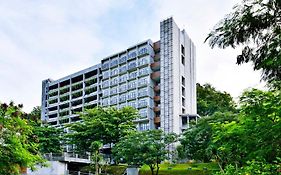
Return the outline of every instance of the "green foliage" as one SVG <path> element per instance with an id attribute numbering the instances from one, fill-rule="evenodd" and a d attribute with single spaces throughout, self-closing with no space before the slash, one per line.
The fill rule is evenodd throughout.
<path id="1" fill-rule="evenodd" d="M 209 116 L 215 113 L 216 112 L 225 112 L 229 111 L 230 112 L 234 112 L 235 110 L 235 104 L 231 95 L 225 92 L 221 92 L 217 90 L 209 84 L 200 85 L 199 83 L 196 84 L 197 92 L 197 113 L 201 116 Z"/>
<path id="2" fill-rule="evenodd" d="M 210 116 L 204 117 L 199 120 L 197 125 L 192 126 L 192 127 L 184 132 L 183 135 L 180 140 L 181 145 L 177 147 L 179 158 L 184 159 L 186 158 L 205 162 L 209 162 L 212 158 L 212 153 L 209 147 L 212 141 L 213 132 L 212 125 L 216 123 L 222 123 L 226 122 L 235 121 L 236 119 L 236 115 L 232 113 L 228 112 L 229 113 L 222 113 L 218 112 Z"/>
<path id="3" fill-rule="evenodd" d="M 281 0 L 271 0 L 267 1 L 261 0 L 244 0 L 241 4 L 234 7 L 234 11 L 226 16 L 221 22 L 216 25 L 214 29 L 209 35 L 206 40 L 208 40 L 211 47 L 217 46 L 223 48 L 230 46 L 234 48 L 242 45 L 243 49 L 241 54 L 237 56 L 237 64 L 252 62 L 255 70 L 263 70 L 262 78 L 270 82 L 276 80 L 281 80 L 281 52 L 280 48 L 281 44 L 281 25 L 280 21 L 281 15 Z"/>
<path id="4" fill-rule="evenodd" d="M 10 105 L 4 104 L 0 104 L 0 174 L 11 175 L 15 175 L 19 174 L 20 167 L 27 167 L 34 168 L 35 164 L 44 162 L 38 151 L 38 144 L 36 141 L 35 136 L 32 131 L 32 126 L 28 123 L 26 119 L 22 119 L 27 116 L 22 112 L 21 107 L 23 106 L 15 106 L 11 102 Z"/>
<path id="5" fill-rule="evenodd" d="M 132 131 L 136 129 L 133 120 L 137 118 L 138 114 L 136 110 L 130 107 L 125 107 L 121 109 L 111 108 L 107 108 L 95 107 L 97 108 L 89 109 L 82 113 L 80 113 L 80 117 L 84 120 L 82 123 L 74 123 L 69 125 L 69 127 L 72 132 L 66 135 L 70 143 L 75 144 L 78 152 L 90 152 L 89 148 L 91 147 L 92 142 L 97 141 L 101 142 L 102 144 L 115 143 L 119 142 L 120 139 L 125 136 Z"/>
<path id="6" fill-rule="evenodd" d="M 158 174 L 159 164 L 164 160 L 168 158 L 167 156 L 169 152 L 168 147 L 171 143 L 175 142 L 176 138 L 176 134 L 166 134 L 161 130 L 147 130 L 149 131 L 136 132 L 132 133 L 121 140 L 114 146 L 113 151 L 114 156 L 116 161 L 122 161 L 126 163 L 130 166 L 135 166 L 139 167 L 145 164 L 149 166 L 153 175 L 156 168 L 156 175 Z"/>

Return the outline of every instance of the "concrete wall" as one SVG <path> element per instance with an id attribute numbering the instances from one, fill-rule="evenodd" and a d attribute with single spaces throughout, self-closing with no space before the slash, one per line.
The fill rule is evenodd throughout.
<path id="1" fill-rule="evenodd" d="M 49 161 L 47 162 L 49 166 L 47 167 L 42 167 L 38 166 L 36 171 L 31 171 L 29 168 L 27 171 L 27 175 L 65 175 L 66 173 L 67 168 L 67 164 L 65 163 L 60 162 L 56 161 Z"/>

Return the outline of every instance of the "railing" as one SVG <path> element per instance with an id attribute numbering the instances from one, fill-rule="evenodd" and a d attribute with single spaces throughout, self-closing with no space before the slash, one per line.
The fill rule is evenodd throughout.
<path id="1" fill-rule="evenodd" d="M 90 156 L 88 155 L 83 155 L 67 153 L 47 153 L 49 154 L 44 154 L 43 157 L 48 160 L 51 161 L 62 161 L 75 162 L 86 163 L 90 163 L 91 161 Z"/>
<path id="2" fill-rule="evenodd" d="M 67 175 L 94 175 L 94 173 L 89 172 L 75 171 L 70 171 L 68 170 L 66 174 Z"/>

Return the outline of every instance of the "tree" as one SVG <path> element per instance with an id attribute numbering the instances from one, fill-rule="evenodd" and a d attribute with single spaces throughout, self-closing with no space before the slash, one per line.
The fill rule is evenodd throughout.
<path id="1" fill-rule="evenodd" d="M 180 143 L 181 143 L 177 148 L 179 156 L 179 158 L 184 159 L 188 159 L 206 162 L 208 162 L 213 158 L 212 151 L 211 147 L 210 147 L 212 140 L 213 132 L 212 125 L 216 123 L 221 123 L 235 121 L 237 117 L 236 114 L 234 114 L 230 112 L 220 113 L 222 112 L 216 112 L 215 114 L 201 118 L 198 122 L 198 124 L 194 125 L 190 128 L 185 131 L 180 139 Z"/>
<path id="2" fill-rule="evenodd" d="M 74 123 L 69 125 L 69 128 L 72 132 L 67 135 L 67 138 L 71 144 L 76 144 L 76 151 L 81 153 L 90 152 L 89 148 L 91 147 L 92 142 L 97 141 L 101 142 L 104 145 L 113 143 L 114 144 L 120 141 L 120 139 L 126 135 L 130 132 L 136 130 L 135 123 L 134 125 L 133 120 L 137 118 L 138 114 L 136 110 L 130 107 L 125 107 L 121 109 L 96 107 L 92 109 L 87 110 L 83 113 L 80 113 L 80 117 L 82 118 L 83 122 Z"/>
<path id="3" fill-rule="evenodd" d="M 244 0 L 241 4 L 234 7 L 234 12 L 229 14 L 220 22 L 214 27 L 213 31 L 211 31 L 205 41 L 209 40 L 209 44 L 212 48 L 216 46 L 221 48 L 242 46 L 243 48 L 242 53 L 237 56 L 237 64 L 252 62 L 255 70 L 262 70 L 262 79 L 271 82 L 275 80 L 281 80 L 281 49 L 280 51 L 281 43 L 281 0 Z"/>
<path id="4" fill-rule="evenodd" d="M 230 112 L 234 112 L 235 110 L 235 103 L 233 99 L 229 93 L 225 92 L 221 92 L 217 90 L 209 84 L 200 85 L 199 83 L 196 84 L 197 92 L 197 113 L 201 116 L 209 116 L 215 113 L 216 112 L 225 112 L 229 111 Z"/>
<path id="5" fill-rule="evenodd" d="M 124 137 L 121 141 L 116 144 L 113 149 L 113 153 L 116 160 L 122 161 L 126 163 L 130 166 L 135 166 L 139 167 L 145 164 L 149 166 L 151 171 L 152 175 L 154 175 L 154 171 L 156 168 L 156 175 L 158 175 L 159 168 L 159 164 L 164 160 L 168 158 L 169 151 L 168 147 L 171 143 L 175 142 L 176 138 L 175 134 L 166 134 L 161 130 L 150 130 L 146 131 L 140 132 L 135 132 L 129 135 Z"/>
<path id="6" fill-rule="evenodd" d="M 22 105 L 15 106 L 12 102 L 9 105 L 0 103 L 0 174 L 11 175 L 16 175 L 20 173 L 20 167 L 27 167 L 34 168 L 36 164 L 44 162 L 38 150 L 38 143 L 34 142 L 34 136 L 32 132 L 32 126 L 28 124 L 27 120 L 21 118 L 27 115 L 21 111 Z"/>
<path id="7" fill-rule="evenodd" d="M 39 149 L 40 153 L 44 154 L 45 153 L 60 153 L 64 150 L 62 145 L 64 141 L 63 136 L 62 138 L 63 130 L 64 129 L 50 126 L 48 124 L 44 124 L 41 119 L 41 107 L 36 105 L 30 113 L 25 116 L 25 117 L 28 121 L 29 124 L 33 126 L 33 133 L 39 145 Z"/>

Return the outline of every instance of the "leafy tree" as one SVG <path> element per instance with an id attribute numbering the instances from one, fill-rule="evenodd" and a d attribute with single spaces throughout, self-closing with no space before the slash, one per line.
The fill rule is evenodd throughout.
<path id="1" fill-rule="evenodd" d="M 209 116 L 215 113 L 216 112 L 228 112 L 226 111 L 234 112 L 235 110 L 235 103 L 233 99 L 229 93 L 225 92 L 221 92 L 217 90 L 209 84 L 200 85 L 199 83 L 196 84 L 197 92 L 197 111 L 200 116 Z"/>
<path id="2" fill-rule="evenodd" d="M 111 108 L 107 108 L 95 107 L 97 108 L 90 109 L 83 113 L 80 113 L 80 117 L 84 120 L 80 123 L 81 122 L 74 123 L 69 125 L 69 127 L 72 132 L 67 135 L 69 142 L 76 145 L 76 151 L 82 153 L 91 151 L 89 149 L 94 141 L 99 141 L 104 145 L 113 143 L 114 144 L 120 141 L 121 138 L 126 135 L 130 132 L 136 129 L 133 120 L 137 118 L 138 114 L 136 110 L 130 107 L 125 107 L 121 109 Z"/>
<path id="3" fill-rule="evenodd" d="M 237 56 L 237 64 L 252 62 L 255 70 L 263 70 L 262 79 L 266 80 L 269 82 L 276 80 L 281 80 L 281 25 L 280 19 L 281 19 L 281 0 L 244 0 L 240 5 L 236 5 L 233 9 L 234 11 L 229 14 L 214 27 L 213 31 L 211 31 L 206 39 L 212 48 L 216 46 L 221 48 L 242 46 L 243 48 L 242 53 Z"/>
<path id="4" fill-rule="evenodd" d="M 116 160 L 121 160 L 126 163 L 130 166 L 135 166 L 139 167 L 145 164 L 149 166 L 151 171 L 152 175 L 154 175 L 154 171 L 156 168 L 156 175 L 158 175 L 159 168 L 159 164 L 164 160 L 168 158 L 169 151 L 168 147 L 171 143 L 175 142 L 176 138 L 175 134 L 166 134 L 161 130 L 150 130 L 146 131 L 140 132 L 135 132 L 125 137 L 114 146 L 113 151 L 114 156 Z"/>
<path id="5" fill-rule="evenodd" d="M 41 106 L 37 106 L 33 108 L 33 110 L 24 117 L 28 120 L 29 124 L 33 126 L 33 133 L 36 140 L 39 144 L 39 149 L 40 153 L 44 154 L 45 153 L 59 153 L 63 151 L 63 147 L 62 145 L 64 141 L 63 136 L 62 138 L 63 129 L 61 128 L 56 128 L 43 123 L 41 120 Z"/>
<path id="6" fill-rule="evenodd" d="M 20 173 L 20 167 L 27 167 L 34 168 L 35 165 L 39 163 L 43 163 L 44 161 L 40 155 L 38 149 L 38 143 L 34 142 L 32 130 L 32 126 L 28 124 L 27 120 L 22 119 L 25 115 L 22 111 L 22 105 L 15 106 L 12 102 L 8 105 L 4 103 L 5 104 L 0 104 L 0 174 L 11 175 L 16 175 Z"/>
<path id="7" fill-rule="evenodd" d="M 213 132 L 212 128 L 212 124 L 218 123 L 222 123 L 236 120 L 236 115 L 230 112 L 223 113 L 219 112 L 217 112 L 211 116 L 204 117 L 199 120 L 197 125 L 193 125 L 192 127 L 185 131 L 180 139 L 180 143 L 181 143 L 177 148 L 179 156 L 179 158 L 184 159 L 186 158 L 205 162 L 209 162 L 212 158 L 212 152 L 210 149 L 210 145 L 212 141 Z"/>

